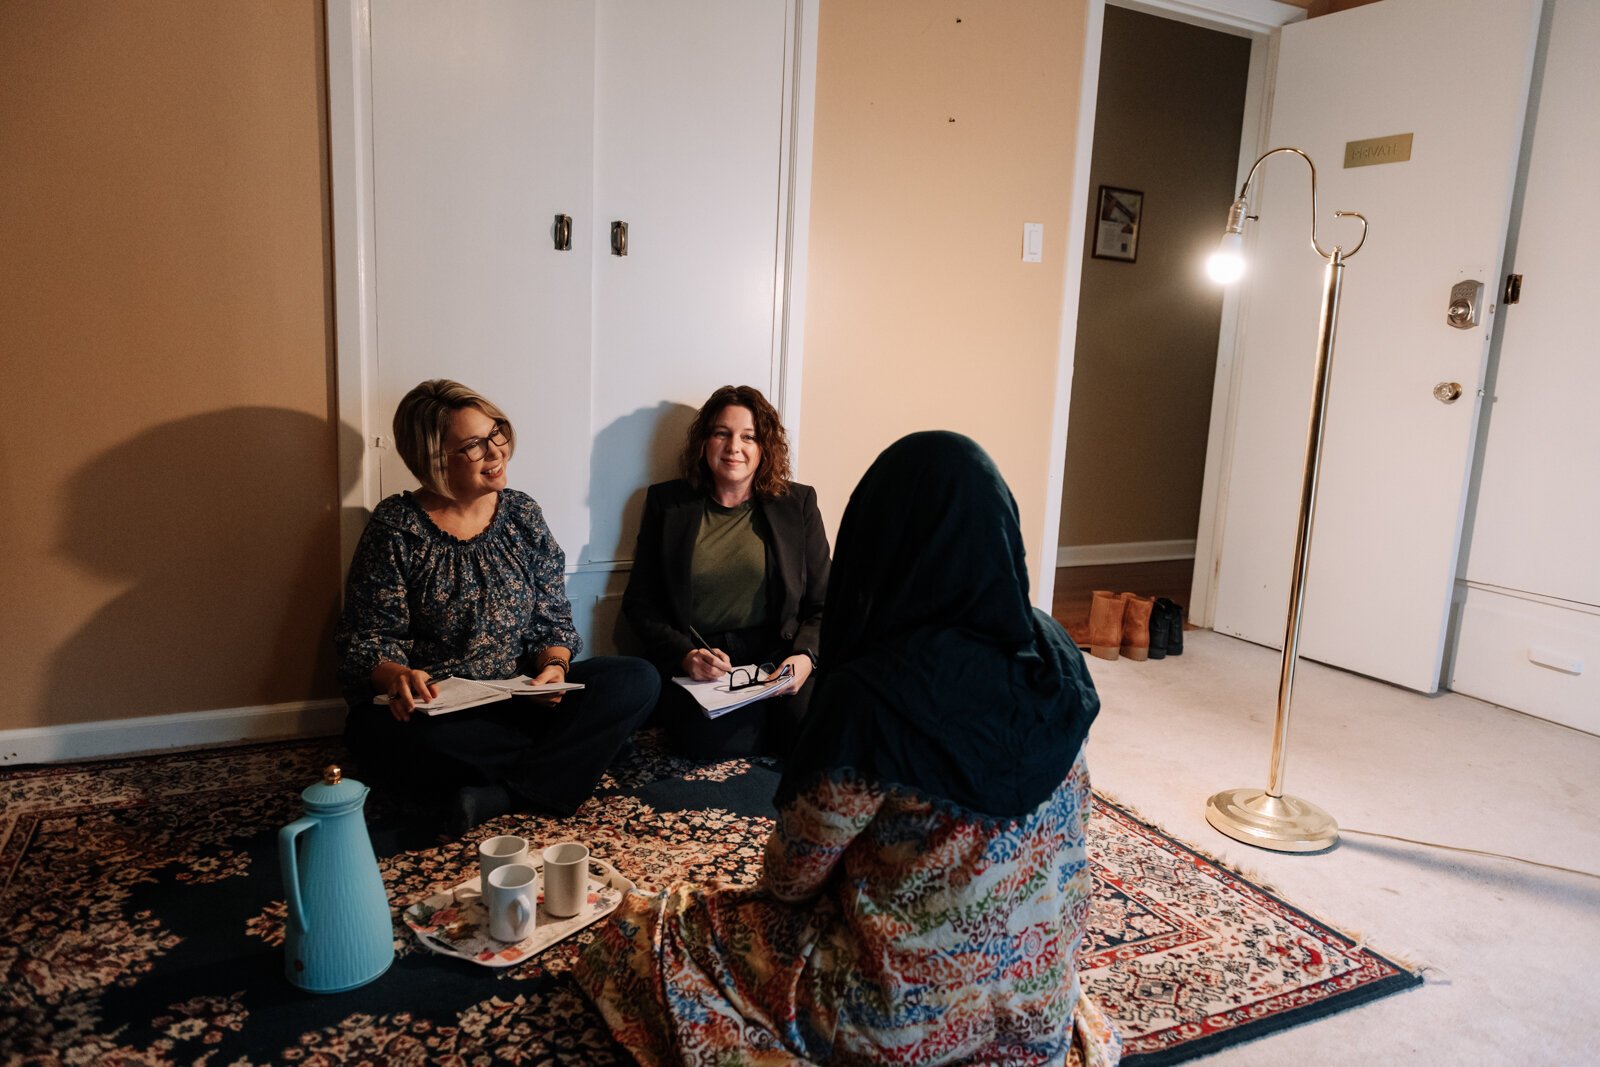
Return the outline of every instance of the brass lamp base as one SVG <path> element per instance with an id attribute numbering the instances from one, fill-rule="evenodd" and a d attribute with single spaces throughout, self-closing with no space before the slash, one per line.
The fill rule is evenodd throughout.
<path id="1" fill-rule="evenodd" d="M 1259 789 L 1241 788 L 1217 793 L 1207 801 L 1206 820 L 1221 833 L 1243 843 L 1281 852 L 1316 852 L 1332 847 L 1339 839 L 1337 824 L 1330 815 L 1314 804 L 1292 796 L 1274 797 Z"/>

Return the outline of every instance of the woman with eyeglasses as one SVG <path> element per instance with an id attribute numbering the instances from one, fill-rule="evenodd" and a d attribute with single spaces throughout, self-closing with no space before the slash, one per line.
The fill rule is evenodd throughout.
<path id="1" fill-rule="evenodd" d="M 813 488 L 790 480 L 787 438 L 777 411 L 755 387 L 729 385 L 717 389 L 700 408 L 687 432 L 680 460 L 682 478 L 649 487 L 622 611 L 664 681 L 659 713 L 675 748 L 697 759 L 786 752 L 805 717 L 812 690 L 829 569 L 829 549 Z M 690 694 L 669 680 L 675 676 L 745 686 L 784 686 L 783 693 L 710 719 Z"/>
<path id="2" fill-rule="evenodd" d="M 655 895 L 629 892 L 581 958 L 575 974 L 616 1038 L 641 1063 L 1111 1065 L 1120 1058 L 1120 1038 L 1081 988 L 1077 970 L 1094 888 L 1086 854 L 1091 795 L 1083 748 L 1099 702 L 1078 650 L 1059 625 L 1033 607 L 1016 504 L 990 458 L 974 441 L 951 432 L 906 436 L 881 454 L 854 491 L 839 529 L 823 645 L 826 667 L 808 725 L 784 769 L 760 884 L 749 888 L 683 886 Z"/>
<path id="3" fill-rule="evenodd" d="M 345 735 L 352 752 L 381 777 L 437 789 L 456 833 L 515 809 L 570 815 L 591 794 L 600 776 L 657 702 L 659 679 L 648 663 L 636 658 L 604 657 L 573 661 L 581 646 L 565 591 L 564 556 L 533 497 L 507 486 L 507 467 L 515 447 L 515 430 L 501 408 L 459 383 L 442 379 L 422 382 L 403 397 L 394 415 L 394 446 L 421 488 L 385 498 L 375 509 L 352 558 L 337 636 L 339 674 L 350 708 Z M 416 708 L 438 695 L 437 683 L 445 678 L 502 679 L 530 675 L 532 683 L 573 682 L 583 690 L 526 695 L 434 716 Z"/>

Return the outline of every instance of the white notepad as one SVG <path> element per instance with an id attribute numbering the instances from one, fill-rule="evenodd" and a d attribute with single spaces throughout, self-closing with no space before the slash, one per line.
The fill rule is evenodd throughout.
<path id="1" fill-rule="evenodd" d="M 528 696 L 546 693 L 580 690 L 585 687 L 580 683 L 562 682 L 529 685 L 527 675 L 519 675 L 508 679 L 480 680 L 451 677 L 432 681 L 437 693 L 433 700 L 415 703 L 415 709 L 429 715 L 439 715 L 509 699 L 515 696 Z M 388 695 L 380 695 L 374 699 L 374 703 L 385 704 L 390 703 Z"/>
<path id="2" fill-rule="evenodd" d="M 786 667 L 774 681 L 734 690 L 729 687 L 732 673 L 747 673 L 753 677 L 756 668 L 753 664 L 734 668 L 730 674 L 710 681 L 697 681 L 687 676 L 674 677 L 673 681 L 690 693 L 700 705 L 707 718 L 715 718 L 737 709 L 765 699 L 793 692 L 795 679 L 791 668 Z"/>

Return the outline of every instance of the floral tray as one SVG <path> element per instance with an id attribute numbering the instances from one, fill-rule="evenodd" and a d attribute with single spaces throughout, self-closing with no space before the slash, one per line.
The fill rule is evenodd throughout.
<path id="1" fill-rule="evenodd" d="M 405 909 L 402 916 L 423 946 L 430 950 L 491 967 L 507 967 L 519 964 L 613 911 L 634 884 L 603 860 L 589 859 L 588 893 L 584 908 L 569 918 L 556 918 L 545 913 L 541 861 L 533 864 L 540 876 L 536 925 L 533 933 L 521 941 L 512 943 L 496 940 L 489 934 L 487 911 L 482 899 L 481 879 L 476 876 L 448 890 L 441 891 Z"/>

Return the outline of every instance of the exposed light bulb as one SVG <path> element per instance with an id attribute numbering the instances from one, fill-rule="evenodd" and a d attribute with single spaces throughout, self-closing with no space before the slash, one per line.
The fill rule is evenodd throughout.
<path id="1" fill-rule="evenodd" d="M 1245 273 L 1245 263 L 1242 251 L 1242 234 L 1238 232 L 1227 232 L 1222 237 L 1217 251 L 1208 258 L 1206 268 L 1209 276 L 1215 281 L 1221 284 L 1229 284 L 1238 280 Z"/>

